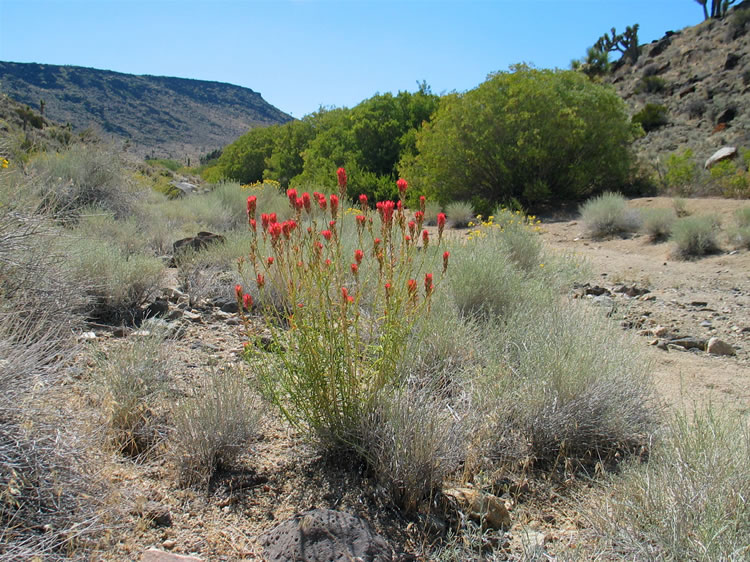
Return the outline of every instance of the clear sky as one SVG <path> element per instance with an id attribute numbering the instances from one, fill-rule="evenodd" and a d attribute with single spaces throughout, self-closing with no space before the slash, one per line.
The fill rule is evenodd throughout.
<path id="1" fill-rule="evenodd" d="M 109 0 L 0 0 L 0 60 L 84 66 L 136 74 L 151 74 L 227 82 L 251 88 L 276 107 L 299 118 L 324 106 L 353 106 L 376 93 L 414 91 L 418 82 L 426 81 L 435 93 L 469 90 L 483 81 L 490 72 L 505 70 L 513 63 L 526 62 L 541 68 L 568 68 L 572 58 L 581 58 L 588 47 L 613 26 L 621 33 L 627 25 L 639 23 L 641 44 L 662 37 L 665 32 L 702 22 L 702 8 L 692 0 Z"/>

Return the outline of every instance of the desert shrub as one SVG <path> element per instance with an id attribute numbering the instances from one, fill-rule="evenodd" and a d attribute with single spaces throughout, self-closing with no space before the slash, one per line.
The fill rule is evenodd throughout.
<path id="1" fill-rule="evenodd" d="M 667 108 L 662 105 L 652 104 L 648 103 L 641 111 L 632 116 L 632 122 L 641 125 L 643 129 L 646 133 L 657 129 L 669 123 L 667 115 Z"/>
<path id="2" fill-rule="evenodd" d="M 30 167 L 33 179 L 32 187 L 40 201 L 43 209 L 62 218 L 75 220 L 81 208 L 95 205 L 110 211 L 118 218 L 126 216 L 131 210 L 135 201 L 134 185 L 125 174 L 120 161 L 116 156 L 102 149 L 81 145 L 73 145 L 64 152 L 39 155 L 32 160 Z"/>
<path id="3" fill-rule="evenodd" d="M 750 249 L 750 207 L 743 207 L 735 210 L 735 215 L 736 225 L 729 233 L 730 242 L 737 247 L 744 247 Z"/>
<path id="4" fill-rule="evenodd" d="M 176 461 L 180 482 L 185 485 L 206 484 L 217 469 L 231 467 L 250 439 L 257 435 L 259 421 L 261 414 L 260 401 L 251 393 L 248 381 L 241 371 L 228 367 L 208 374 L 201 388 L 196 388 L 191 396 L 177 403 L 172 413 L 174 426 L 171 437 L 171 449 Z"/>
<path id="5" fill-rule="evenodd" d="M 680 413 L 674 415 L 665 433 L 655 444 L 647 462 L 633 462 L 619 474 L 610 477 L 599 501 L 594 504 L 587 515 L 600 535 L 599 547 L 603 554 L 630 559 L 699 560 L 743 560 L 750 554 L 750 466 L 747 461 L 750 456 L 750 434 L 746 416 L 721 415 L 713 408 L 709 407 L 692 415 Z"/>
<path id="6" fill-rule="evenodd" d="M 679 197 L 675 197 L 672 202 L 675 213 L 678 218 L 690 216 L 691 212 L 687 207 L 687 203 L 685 199 Z"/>
<path id="7" fill-rule="evenodd" d="M 718 219 L 713 216 L 700 215 L 681 218 L 673 223 L 670 241 L 675 244 L 674 252 L 677 258 L 687 259 L 715 252 L 719 249 L 717 238 L 718 224 Z"/>
<path id="8" fill-rule="evenodd" d="M 486 386 L 478 386 L 482 395 L 476 399 L 489 406 L 490 412 L 479 407 L 480 415 L 491 419 L 489 443 L 495 447 L 493 455 L 503 462 L 539 461 L 543 465 L 566 459 L 590 465 L 606 460 L 615 461 L 617 453 L 637 451 L 648 444 L 649 434 L 655 428 L 656 414 L 654 395 L 645 362 L 634 360 L 635 344 L 599 311 L 579 304 L 561 302 L 557 298 L 531 298 L 504 322 L 493 336 L 493 341 L 502 342 L 504 357 L 497 370 L 513 374 L 504 377 L 489 369 Z"/>
<path id="9" fill-rule="evenodd" d="M 146 163 L 152 166 L 165 168 L 173 172 L 177 172 L 181 168 L 184 166 L 179 162 L 172 159 L 160 158 L 162 159 L 146 159 Z"/>
<path id="10" fill-rule="evenodd" d="M 639 82 L 636 88 L 636 93 L 646 92 L 647 93 L 662 93 L 666 88 L 666 81 L 661 77 L 653 75 L 644 76 Z"/>
<path id="11" fill-rule="evenodd" d="M 694 99 L 685 104 L 685 110 L 689 117 L 694 119 L 702 117 L 706 110 L 706 105 L 705 101 L 698 99 Z"/>
<path id="12" fill-rule="evenodd" d="M 524 65 L 516 65 L 508 72 L 496 72 L 476 88 L 465 93 L 444 96 L 429 125 L 422 128 L 416 135 L 417 156 L 407 155 L 399 165 L 400 172 L 422 192 L 441 203 L 478 197 L 494 204 L 516 198 L 520 200 L 550 198 L 578 199 L 603 190 L 618 188 L 627 182 L 632 161 L 630 143 L 636 130 L 628 121 L 623 101 L 611 90 L 593 82 L 581 72 L 532 69 Z"/>
<path id="13" fill-rule="evenodd" d="M 687 195 L 695 193 L 699 179 L 700 171 L 697 164 L 694 160 L 692 149 L 687 149 L 681 154 L 673 153 L 667 158 L 666 169 L 664 175 L 664 182 L 668 190 L 675 193 Z"/>
<path id="14" fill-rule="evenodd" d="M 112 212 L 96 207 L 88 207 L 80 209 L 80 216 L 74 232 L 79 237 L 90 240 L 98 240 L 121 249 L 125 261 L 138 254 L 148 254 L 150 249 L 148 245 L 148 237 L 143 235 L 145 229 L 134 216 L 124 218 L 117 220 Z"/>
<path id="15" fill-rule="evenodd" d="M 619 235 L 625 235 L 637 231 L 640 225 L 640 217 L 637 211 L 628 209 L 626 200 L 622 195 L 614 193 L 605 193 L 585 202 L 579 210 L 588 235 L 594 238 L 600 238 Z"/>
<path id="16" fill-rule="evenodd" d="M 442 207 L 438 202 L 434 201 L 427 201 L 425 205 L 425 224 L 429 226 L 433 226 L 437 225 L 437 215 L 442 211 Z"/>
<path id="17" fill-rule="evenodd" d="M 423 501 L 430 499 L 441 487 L 444 479 L 455 471 L 464 459 L 467 427 L 460 420 L 460 415 L 446 407 L 446 403 L 434 389 L 422 387 L 411 387 L 392 394 L 379 395 L 367 416 L 363 419 L 360 431 L 367 461 L 380 485 L 384 487 L 393 502 L 404 511 L 415 511 Z"/>
<path id="18" fill-rule="evenodd" d="M 710 178 L 723 197 L 732 198 L 747 198 L 750 194 L 750 177 L 745 169 L 739 166 L 734 162 L 729 160 L 725 160 L 715 164 L 710 170 Z"/>
<path id="19" fill-rule="evenodd" d="M 452 226 L 456 228 L 465 228 L 475 219 L 474 214 L 474 209 L 470 203 L 461 201 L 455 201 L 448 204 L 445 209 L 445 213 Z"/>
<path id="20" fill-rule="evenodd" d="M 140 253 L 128 255 L 128 251 L 110 242 L 88 239 L 81 237 L 73 241 L 68 263 L 76 278 L 87 291 L 93 302 L 90 316 L 101 321 L 112 322 L 131 322 L 139 317 L 141 306 L 153 298 L 160 288 L 165 265 L 160 259 Z"/>
<path id="21" fill-rule="evenodd" d="M 164 439 L 164 424 L 157 413 L 159 401 L 166 389 L 170 361 L 166 329 L 157 321 L 148 320 L 144 323 L 139 333 L 125 340 L 115 347 L 96 353 L 96 367 L 93 377 L 93 389 L 99 398 L 106 417 L 107 439 L 116 449 L 124 454 L 137 457 L 148 453 Z"/>
<path id="22" fill-rule="evenodd" d="M 672 225 L 677 218 L 674 209 L 669 208 L 659 209 L 649 209 L 642 211 L 643 223 L 643 230 L 652 242 L 659 242 L 668 239 L 671 233 Z"/>

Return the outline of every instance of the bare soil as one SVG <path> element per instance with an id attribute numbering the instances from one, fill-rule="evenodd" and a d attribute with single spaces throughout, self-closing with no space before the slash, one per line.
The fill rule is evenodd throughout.
<path id="1" fill-rule="evenodd" d="M 392 507 L 366 473 L 339 460 L 323 458 L 272 412 L 266 418 L 258 438 L 233 470 L 216 474 L 206 489 L 180 489 L 166 454 L 137 463 L 112 451 L 102 471 L 118 491 L 112 502 L 118 512 L 126 515 L 113 524 L 111 535 L 101 545 L 97 560 L 136 560 L 149 547 L 198 556 L 205 560 L 263 560 L 259 537 L 289 517 L 312 508 L 340 509 L 363 517 L 397 548 L 423 560 L 430 559 L 430 544 L 437 539 L 433 529 L 442 523 L 426 517 L 405 517 Z M 543 217 L 543 237 L 550 250 L 577 254 L 591 264 L 589 284 L 610 290 L 607 305 L 626 330 L 638 332 L 662 326 L 668 333 L 660 338 L 650 335 L 637 336 L 648 353 L 658 391 L 667 406 L 691 405 L 709 400 L 742 411 L 750 411 L 750 251 L 725 252 L 693 261 L 674 260 L 669 243 L 651 244 L 645 236 L 599 241 L 585 238 L 582 224 L 574 215 L 561 213 Z M 528 546 L 538 541 L 550 555 L 562 549 L 584 548 L 586 523 L 578 513 L 576 501 L 585 501 L 591 483 L 570 474 L 547 481 L 513 479 L 505 484 L 519 490 L 508 499 L 514 524 L 509 534 L 486 535 L 484 546 L 494 548 L 498 559 L 521 559 Z M 243 326 L 207 309 L 198 321 L 187 324 L 185 335 L 174 344 L 174 370 L 183 385 L 193 384 L 218 364 L 232 363 L 242 369 Z M 727 357 L 670 347 L 663 351 L 653 343 L 678 335 L 702 338 L 718 337 L 734 347 L 737 356 Z M 689 211 L 717 213 L 725 227 L 732 223 L 731 213 L 743 202 L 713 199 L 688 200 Z M 69 384 L 80 393 L 74 407 L 88 411 L 92 420 L 101 419 L 95 405 L 86 396 L 85 375 Z M 634 199 L 630 205 L 640 208 L 672 205 L 671 198 Z M 149 519 L 153 506 L 169 512 L 172 524 L 162 527 Z M 119 338 L 102 330 L 89 345 L 117 345 Z M 641 297 L 629 297 L 615 290 L 624 285 L 650 291 Z M 582 288 L 572 290 L 572 296 L 581 295 Z"/>

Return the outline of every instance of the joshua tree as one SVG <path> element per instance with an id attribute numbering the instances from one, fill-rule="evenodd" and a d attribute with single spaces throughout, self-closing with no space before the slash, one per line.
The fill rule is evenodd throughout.
<path id="1" fill-rule="evenodd" d="M 622 53 L 623 58 L 629 59 L 631 63 L 635 63 L 639 56 L 638 35 L 639 23 L 632 26 L 628 26 L 623 34 L 617 34 L 614 26 L 611 30 L 611 37 L 605 33 L 594 46 L 595 51 L 607 53 L 615 51 Z"/>
<path id="2" fill-rule="evenodd" d="M 707 0 L 694 0 L 702 6 L 705 20 L 712 18 L 721 18 L 725 16 L 730 6 L 734 4 L 737 0 L 711 0 L 710 13 L 707 4 L 708 4 Z"/>

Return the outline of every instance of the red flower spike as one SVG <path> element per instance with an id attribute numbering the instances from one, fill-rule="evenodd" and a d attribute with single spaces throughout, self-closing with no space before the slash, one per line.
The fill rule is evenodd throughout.
<path id="1" fill-rule="evenodd" d="M 253 232 L 256 232 L 257 228 L 257 223 L 255 219 L 250 219 L 249 223 L 251 228 Z"/>
<path id="2" fill-rule="evenodd" d="M 450 253 L 446 250 L 443 254 L 443 274 L 447 270 Z"/>
<path id="3" fill-rule="evenodd" d="M 329 220 L 329 227 L 332 231 L 333 230 L 335 229 L 336 222 L 335 220 L 331 220 L 330 222 Z"/>
<path id="4" fill-rule="evenodd" d="M 267 232 L 270 222 L 270 215 L 263 213 L 261 216 L 262 226 L 263 230 Z"/>
<path id="5" fill-rule="evenodd" d="M 354 257 L 357 264 L 360 264 L 362 261 L 364 256 L 364 252 L 360 249 L 356 249 L 354 253 Z"/>
<path id="6" fill-rule="evenodd" d="M 269 231 L 272 239 L 272 241 L 277 241 L 282 233 L 283 229 L 283 225 L 277 222 L 273 222 L 269 227 Z"/>
<path id="7" fill-rule="evenodd" d="M 404 196 L 407 189 L 408 185 L 407 181 L 405 179 L 401 178 L 396 182 L 399 192 L 400 196 Z"/>
<path id="8" fill-rule="evenodd" d="M 289 188 L 286 193 L 289 201 L 292 208 L 296 208 L 297 191 L 293 188 Z"/>
<path id="9" fill-rule="evenodd" d="M 432 293 L 434 289 L 433 279 L 433 275 L 431 273 L 427 273 L 425 276 L 424 284 L 426 297 L 427 296 L 428 298 Z"/>
<path id="10" fill-rule="evenodd" d="M 274 261 L 274 257 L 273 256 L 269 256 L 267 259 L 267 265 L 269 266 L 273 265 Z"/>
<path id="11" fill-rule="evenodd" d="M 311 213 L 311 202 L 310 195 L 307 191 L 302 194 L 302 199 L 304 208 L 307 213 Z"/>
<path id="12" fill-rule="evenodd" d="M 424 221 L 424 213 L 421 211 L 416 211 L 415 214 L 415 219 L 417 223 L 417 227 L 420 229 L 422 228 Z"/>
<path id="13" fill-rule="evenodd" d="M 326 241 L 330 241 L 332 234 L 333 233 L 329 230 L 325 230 L 320 233 L 323 237 L 324 237 Z"/>
<path id="14" fill-rule="evenodd" d="M 235 293 L 238 300 L 241 300 L 242 298 L 243 292 L 242 287 L 240 284 L 236 284 L 235 287 Z"/>
<path id="15" fill-rule="evenodd" d="M 364 213 L 365 212 L 369 209 L 368 203 L 368 199 L 367 195 L 363 194 L 362 193 L 359 197 L 360 208 L 361 207 Z"/>
<path id="16" fill-rule="evenodd" d="M 325 263 L 326 266 L 330 266 L 331 264 L 331 260 L 326 258 Z"/>
<path id="17" fill-rule="evenodd" d="M 407 282 L 407 288 L 409 295 L 412 299 L 416 298 L 417 290 L 417 284 L 416 280 L 410 278 Z"/>
<path id="18" fill-rule="evenodd" d="M 422 232 L 422 238 L 424 247 L 427 248 L 427 247 L 429 243 L 429 233 L 425 228 Z"/>
<path id="19" fill-rule="evenodd" d="M 295 201 L 295 208 L 296 210 L 301 212 L 304 207 L 304 200 L 301 198 L 297 198 Z"/>
<path id="20" fill-rule="evenodd" d="M 331 194 L 330 199 L 331 214 L 334 219 L 337 217 L 338 210 L 339 204 L 339 198 L 336 194 Z"/>
<path id="21" fill-rule="evenodd" d="M 354 218 L 356 218 L 357 226 L 361 234 L 362 229 L 363 230 L 366 223 L 366 217 L 363 215 L 358 215 Z"/>
<path id="22" fill-rule="evenodd" d="M 420 210 L 423 214 L 425 212 L 426 204 L 426 199 L 423 195 L 419 197 Z"/>
<path id="23" fill-rule="evenodd" d="M 354 302 L 354 297 L 350 296 L 346 287 L 342 287 L 341 289 L 342 295 L 343 300 L 345 304 Z"/>
<path id="24" fill-rule="evenodd" d="M 358 264 L 354 263 L 352 263 L 350 267 L 353 274 L 356 276 L 358 275 Z"/>
<path id="25" fill-rule="evenodd" d="M 405 238 L 405 240 L 407 244 L 410 243 L 412 239 L 410 235 L 406 235 Z"/>
<path id="26" fill-rule="evenodd" d="M 340 188 L 345 188 L 347 184 L 347 177 L 345 169 L 342 167 L 338 168 L 337 173 L 338 184 Z"/>
<path id="27" fill-rule="evenodd" d="M 274 224 L 278 222 L 277 219 L 277 214 L 275 213 L 270 213 L 269 216 L 269 224 Z"/>
<path id="28" fill-rule="evenodd" d="M 318 199 L 318 204 L 321 210 L 325 211 L 327 206 L 327 202 L 325 196 L 321 195 Z"/>
<path id="29" fill-rule="evenodd" d="M 243 295 L 242 302 L 245 309 L 249 310 L 251 309 L 253 304 L 253 300 L 252 296 L 248 293 L 247 293 Z"/>
<path id="30" fill-rule="evenodd" d="M 391 296 L 392 290 L 392 285 L 390 282 L 386 282 L 384 286 L 385 290 L 385 294 L 386 298 L 389 298 Z"/>
<path id="31" fill-rule="evenodd" d="M 265 284 L 265 279 L 263 274 L 258 272 L 256 282 L 258 288 L 262 288 Z"/>
<path id="32" fill-rule="evenodd" d="M 446 222 L 446 215 L 443 213 L 438 213 L 437 218 L 438 231 L 440 240 L 442 237 L 443 230 L 445 226 Z"/>
<path id="33" fill-rule="evenodd" d="M 247 198 L 247 210 L 248 218 L 254 218 L 256 210 L 257 198 L 255 195 L 252 195 Z"/>
<path id="34" fill-rule="evenodd" d="M 409 221 L 408 225 L 410 234 L 413 236 L 415 235 L 416 231 L 416 223 L 412 220 L 413 221 Z"/>

